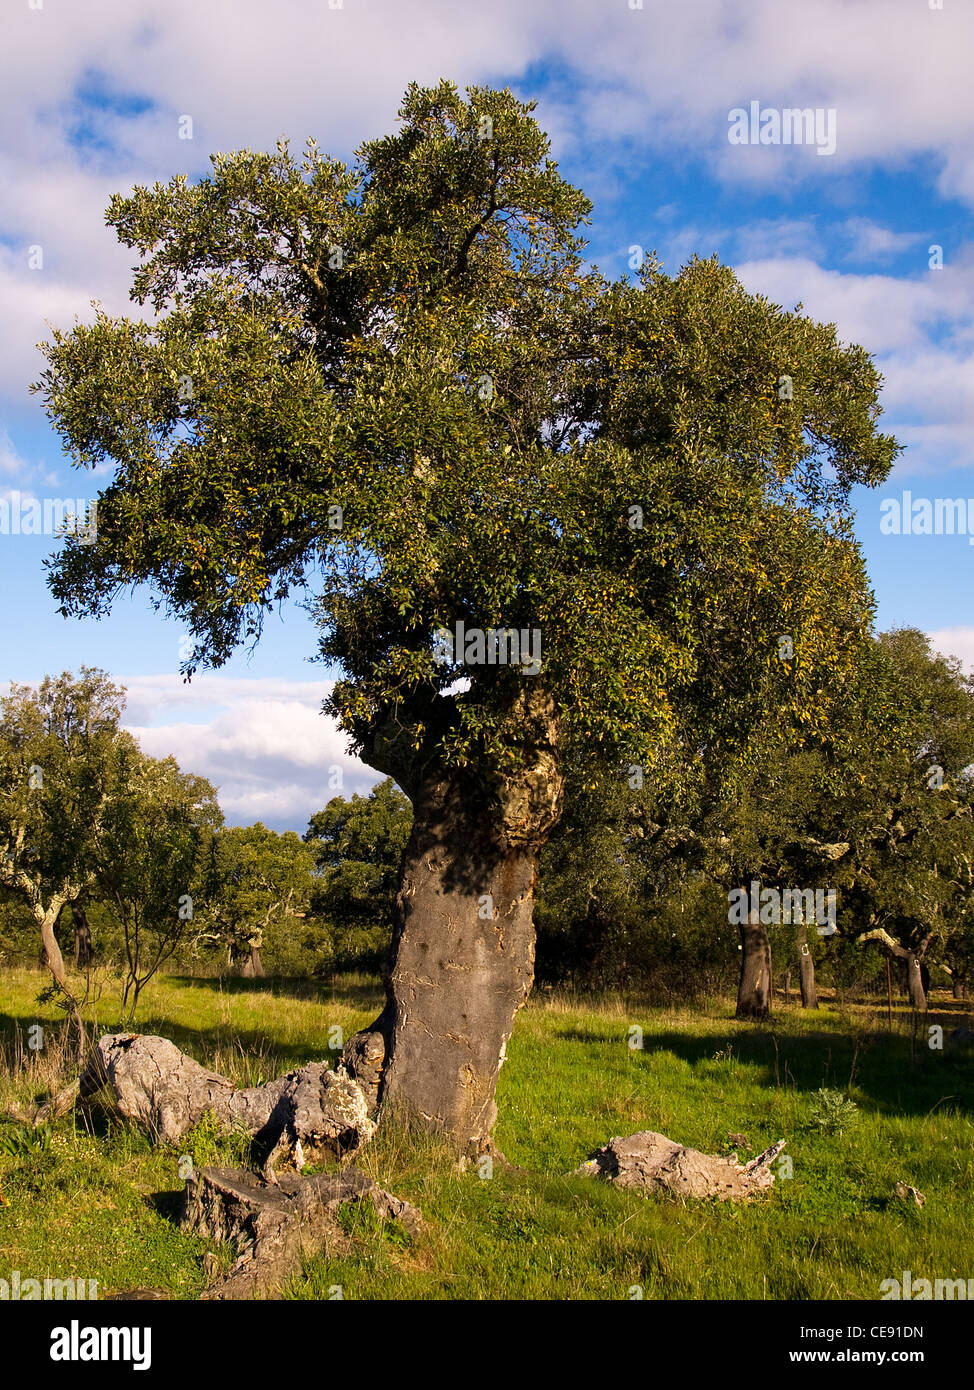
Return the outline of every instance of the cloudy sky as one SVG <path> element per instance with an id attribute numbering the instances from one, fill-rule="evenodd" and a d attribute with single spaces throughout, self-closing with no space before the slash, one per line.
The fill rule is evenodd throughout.
<path id="1" fill-rule="evenodd" d="M 885 377 L 885 425 L 907 446 L 886 486 L 858 498 L 858 528 L 878 597 L 880 627 L 913 624 L 931 633 L 938 647 L 974 664 L 971 535 L 883 535 L 879 511 L 885 498 L 974 498 L 970 451 L 974 413 L 974 99 L 969 71 L 974 42 L 974 7 L 969 0 L 572 0 L 494 0 L 489 6 L 438 0 L 91 0 L 8 0 L 0 18 L 0 496 L 90 498 L 98 481 L 69 467 L 28 386 L 41 369 L 35 345 L 47 328 L 90 316 L 92 300 L 124 313 L 131 257 L 103 224 L 110 193 L 179 174 L 205 175 L 209 152 L 316 138 L 321 149 L 347 160 L 362 141 L 390 131 L 408 82 L 507 85 L 534 100 L 563 173 L 595 201 L 589 255 L 607 275 L 627 275 L 633 247 L 657 250 L 672 273 L 693 253 L 721 255 L 751 289 L 831 323 L 874 354 Z M 43 578 L 50 538 L 0 534 L 0 580 L 5 598 L 5 679 L 27 681 L 86 662 L 108 670 L 129 689 L 128 723 L 151 754 L 169 753 L 219 785 L 227 819 L 300 829 L 335 788 L 364 791 L 376 775 L 347 757 L 341 737 L 318 712 L 330 673 L 311 663 L 316 637 L 306 613 L 292 606 L 270 624 L 257 649 L 185 686 L 178 673 L 182 632 L 136 591 L 101 623 L 59 619 Z M 834 125 L 834 141 L 782 144 L 730 140 L 754 102 L 758 113 L 808 106 Z"/>

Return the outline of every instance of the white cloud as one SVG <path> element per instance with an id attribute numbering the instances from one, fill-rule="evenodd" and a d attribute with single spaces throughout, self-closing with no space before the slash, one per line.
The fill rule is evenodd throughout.
<path id="1" fill-rule="evenodd" d="M 204 776 L 217 786 L 222 809 L 230 823 L 247 824 L 259 819 L 276 827 L 303 831 L 311 814 L 336 795 L 363 794 L 382 777 L 348 754 L 345 737 L 319 709 L 333 682 L 235 678 L 203 673 L 186 684 L 176 675 L 118 677 L 129 693 L 124 723 L 146 753 L 155 757 L 175 756 L 183 770 Z M 341 772 L 341 786 L 333 786 L 333 768 Z"/>
<path id="2" fill-rule="evenodd" d="M 968 672 L 974 675 L 974 626 L 956 626 L 941 629 L 928 633 L 933 648 L 942 654 L 959 658 Z"/>
<path id="3" fill-rule="evenodd" d="M 903 279 L 881 274 L 847 274 L 822 267 L 808 258 L 777 257 L 743 262 L 735 267 L 737 275 L 750 290 L 762 292 L 788 309 L 800 300 L 805 312 L 821 322 L 835 323 L 843 340 L 864 344 L 871 352 L 885 353 L 925 343 L 928 330 L 940 323 L 969 317 L 974 288 L 970 274 L 956 269 L 928 273 L 927 279 Z"/>
<path id="4" fill-rule="evenodd" d="M 886 415 L 882 424 L 908 446 L 897 467 L 898 474 L 930 472 L 935 468 L 969 467 L 974 413 L 974 263 L 967 248 L 954 264 L 910 280 L 879 274 L 850 274 L 824 268 L 807 257 L 779 257 L 745 262 L 734 267 L 739 277 L 751 292 L 762 292 L 788 309 L 800 301 L 804 312 L 819 321 L 835 323 L 841 341 L 859 343 L 874 355 L 885 382 L 881 399 Z"/>
<path id="5" fill-rule="evenodd" d="M 17 451 L 10 438 L 6 427 L 0 422 L 0 474 L 17 478 L 24 476 L 30 467 Z"/>
<path id="6" fill-rule="evenodd" d="M 847 220 L 842 231 L 853 241 L 847 258 L 865 260 L 874 260 L 899 254 L 928 241 L 927 235 L 921 232 L 911 233 L 898 233 L 865 217 L 855 217 Z"/>
<path id="7" fill-rule="evenodd" d="M 44 320 L 66 326 L 97 297 L 111 310 L 127 309 L 128 266 L 133 258 L 102 224 L 108 193 L 179 172 L 203 173 L 210 150 L 270 146 L 284 133 L 298 146 L 312 133 L 328 151 L 347 157 L 361 140 L 388 132 L 408 81 L 517 82 L 536 64 L 554 71 L 537 111 L 556 146 L 584 166 L 589 193 L 610 200 L 622 180 L 629 189 L 656 151 L 699 159 L 731 184 L 753 184 L 787 193 L 805 181 L 817 194 L 855 205 L 863 164 L 917 170 L 917 177 L 974 204 L 974 114 L 968 58 L 974 44 L 974 6 L 951 2 L 937 12 L 919 0 L 816 0 L 783 9 L 779 0 L 695 0 L 694 5 L 594 6 L 587 0 L 499 0 L 458 13 L 453 0 L 344 0 L 343 7 L 279 0 L 272 17 L 258 0 L 144 0 L 129 9 L 111 0 L 86 0 L 85 6 L 6 7 L 0 57 L 4 206 L 0 213 L 1 391 L 20 397 L 41 366 L 33 344 L 45 335 Z M 734 243 L 743 274 L 786 304 L 801 295 L 810 313 L 838 322 L 843 335 L 883 354 L 933 352 L 932 333 L 971 320 L 971 274 L 963 266 L 925 277 L 926 235 L 891 231 L 860 215 L 845 222 L 857 254 L 874 260 L 916 246 L 917 279 L 842 275 L 820 268 L 821 248 L 811 219 L 787 217 L 741 229 Z M 827 106 L 838 111 L 838 149 L 829 159 L 801 147 L 734 147 L 727 142 L 727 112 L 754 98 L 766 106 Z M 950 416 L 912 425 L 927 442 L 948 437 L 958 459 L 967 410 L 958 406 Z M 889 360 L 890 396 L 907 378 L 911 363 Z M 26 270 L 26 247 L 44 246 L 45 270 Z M 682 250 L 710 250 L 709 236 L 696 232 Z M 106 104 L 78 101 L 84 86 L 109 98 Z M 193 118 L 193 140 L 179 140 L 179 118 Z M 148 99 L 147 110 L 125 106 L 130 95 Z M 943 369 L 967 361 L 952 348 Z"/>
<path id="8" fill-rule="evenodd" d="M 580 139 L 629 136 L 703 152 L 728 181 L 787 186 L 804 179 L 841 181 L 863 160 L 879 161 L 898 170 L 922 157 L 942 191 L 974 199 L 974 110 L 970 97 L 968 56 L 974 39 L 974 10 L 950 3 L 940 12 L 914 0 L 813 0 L 783 7 L 778 0 L 698 0 L 691 6 L 645 4 L 644 10 L 609 14 L 601 7 L 571 7 L 571 17 L 560 14 L 562 45 L 598 83 L 598 99 L 585 101 L 584 83 L 575 98 Z M 814 148 L 729 145 L 727 112 L 753 99 L 765 107 L 820 107 L 836 109 L 838 142 L 835 156 L 817 157 Z"/>

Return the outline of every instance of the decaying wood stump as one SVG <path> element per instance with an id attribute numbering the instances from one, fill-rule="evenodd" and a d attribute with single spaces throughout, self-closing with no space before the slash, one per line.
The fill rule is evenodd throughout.
<path id="1" fill-rule="evenodd" d="M 210 1286 L 201 1296 L 206 1300 L 239 1300 L 272 1295 L 288 1278 L 300 1271 L 301 1258 L 318 1253 L 348 1255 L 353 1246 L 336 1221 L 336 1211 L 343 1203 L 369 1201 L 382 1218 L 399 1221 L 412 1236 L 418 1236 L 423 1226 L 418 1210 L 376 1186 L 366 1175 L 350 1167 L 339 1173 L 304 1177 L 294 1174 L 282 1175 L 274 1185 L 268 1185 L 246 1170 L 206 1168 L 190 1177 L 185 1192 L 180 1228 L 221 1241 L 235 1240 L 239 1256 L 227 1275 Z"/>
<path id="2" fill-rule="evenodd" d="M 786 1145 L 784 1138 L 743 1166 L 734 1154 L 729 1157 L 711 1156 L 681 1145 L 656 1132 L 644 1131 L 625 1138 L 613 1138 L 588 1161 L 575 1170 L 573 1175 L 598 1176 L 620 1187 L 642 1189 L 647 1191 L 668 1190 L 682 1197 L 716 1197 L 722 1200 L 745 1201 L 774 1184 L 774 1177 L 769 1166 Z"/>
<path id="3" fill-rule="evenodd" d="M 103 1035 L 89 1057 L 79 1082 L 78 1099 L 89 1098 L 106 1085 L 112 1091 L 116 1108 L 123 1117 L 145 1126 L 157 1141 L 175 1143 L 209 1113 L 222 1128 L 244 1130 L 269 1151 L 264 1176 L 272 1182 L 277 1164 L 290 1160 L 298 1170 L 323 1157 L 344 1157 L 354 1153 L 371 1140 L 376 1128 L 361 1087 L 342 1072 L 331 1071 L 327 1062 L 314 1062 L 260 1087 L 239 1089 L 225 1077 L 207 1070 L 162 1037 L 124 1033 Z"/>

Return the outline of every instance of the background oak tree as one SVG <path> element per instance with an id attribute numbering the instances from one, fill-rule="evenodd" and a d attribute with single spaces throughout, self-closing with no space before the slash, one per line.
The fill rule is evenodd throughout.
<path id="1" fill-rule="evenodd" d="M 312 853 L 295 832 L 276 833 L 258 822 L 251 826 L 219 828 L 210 841 L 203 875 L 204 929 L 200 936 L 215 936 L 226 949 L 229 960 L 237 965 L 242 978 L 257 978 L 264 975 L 261 953 L 265 934 L 273 923 L 283 923 L 307 909 L 311 887 Z"/>
<path id="2" fill-rule="evenodd" d="M 386 970 L 404 849 L 408 841 L 412 822 L 412 809 L 408 799 L 388 777 L 373 787 L 367 796 L 335 797 L 311 817 L 305 839 L 314 858 L 315 875 L 310 897 L 311 912 L 327 921 L 333 948 L 333 967 Z"/>

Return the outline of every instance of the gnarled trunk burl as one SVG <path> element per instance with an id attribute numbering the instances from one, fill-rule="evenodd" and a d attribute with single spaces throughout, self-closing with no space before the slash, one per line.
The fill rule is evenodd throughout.
<path id="1" fill-rule="evenodd" d="M 562 778 L 556 758 L 553 717 L 535 730 L 525 769 L 508 777 L 485 779 L 461 770 L 440 770 L 407 787 L 414 806 L 413 830 L 405 851 L 385 1009 L 372 1027 L 350 1039 L 344 1053 L 345 1064 L 386 1117 L 392 1115 L 448 1135 L 462 1155 L 471 1157 L 489 1150 L 496 1115 L 495 1090 L 516 1014 L 528 997 L 533 982 L 535 941 L 533 903 L 539 853 L 561 810 Z"/>

